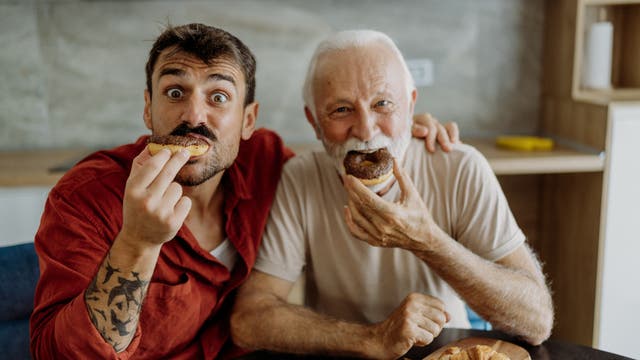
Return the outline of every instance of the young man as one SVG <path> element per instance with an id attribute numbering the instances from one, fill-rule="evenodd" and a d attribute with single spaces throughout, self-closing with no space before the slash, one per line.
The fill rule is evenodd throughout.
<path id="1" fill-rule="evenodd" d="M 540 265 L 530 250 L 510 211 L 497 181 L 485 159 L 473 148 L 460 144 L 448 153 L 426 154 L 420 143 L 411 140 L 411 119 L 417 94 L 402 56 L 390 37 L 374 31 L 348 31 L 333 35 L 319 45 L 309 67 L 305 89 L 307 119 L 327 151 L 298 156 L 285 165 L 254 271 L 239 291 L 231 321 L 234 341 L 243 347 L 297 353 L 319 353 L 375 358 L 398 358 L 415 345 L 428 345 L 447 323 L 455 327 L 469 327 L 462 299 L 498 329 L 520 336 L 532 344 L 539 344 L 549 336 L 553 320 L 553 305 Z M 395 158 L 391 180 L 367 187 L 347 171 L 359 162 L 352 158 L 372 156 L 370 163 L 385 158 L 388 152 Z M 293 284 L 304 268 L 306 281 L 306 307 L 287 304 L 285 300 Z"/>
<path id="2" fill-rule="evenodd" d="M 41 277 L 37 287 L 34 312 L 31 319 L 31 349 L 35 358 L 122 359 L 186 359 L 228 357 L 235 351 L 229 340 L 229 318 L 235 289 L 247 278 L 255 260 L 263 230 L 284 162 L 293 155 L 274 132 L 254 129 L 259 107 L 254 100 L 255 82 L 255 60 L 249 49 L 238 39 L 223 30 L 200 24 L 190 24 L 166 29 L 152 46 L 146 68 L 147 86 L 145 93 L 144 122 L 154 136 L 175 144 L 197 144 L 208 149 L 203 155 L 192 156 L 184 150 L 173 154 L 165 149 L 152 156 L 147 149 L 148 136 L 141 137 L 136 143 L 96 153 L 83 160 L 63 177 L 50 193 L 35 242 L 40 261 Z"/>

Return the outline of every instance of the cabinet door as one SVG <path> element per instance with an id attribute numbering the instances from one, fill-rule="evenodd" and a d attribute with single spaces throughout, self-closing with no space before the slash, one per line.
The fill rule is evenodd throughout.
<path id="1" fill-rule="evenodd" d="M 604 187 L 602 220 L 600 267 L 601 284 L 598 334 L 600 349 L 634 358 L 640 358 L 640 346 L 638 346 L 638 335 L 640 328 L 640 167 L 640 103 L 615 103 L 610 106 L 607 152 Z"/>

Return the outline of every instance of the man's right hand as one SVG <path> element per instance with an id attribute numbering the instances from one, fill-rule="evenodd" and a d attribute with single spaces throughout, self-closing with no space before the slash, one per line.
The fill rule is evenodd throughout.
<path id="1" fill-rule="evenodd" d="M 438 299 L 427 295 L 412 293 L 406 297 L 402 303 L 386 320 L 373 325 L 377 351 L 372 356 L 376 358 L 398 358 L 415 346 L 425 346 L 431 343 L 439 334 L 444 326 L 450 319 L 449 315 L 445 310 L 444 303 Z"/>
<path id="2" fill-rule="evenodd" d="M 189 152 L 184 150 L 172 155 L 170 151 L 165 149 L 152 156 L 146 148 L 133 160 L 131 172 L 126 184 L 123 203 L 123 224 L 120 236 L 131 246 L 141 247 L 159 245 L 171 240 L 175 236 L 185 220 L 191 207 L 191 200 L 187 197 L 182 195 L 182 186 L 173 180 L 189 159 Z"/>

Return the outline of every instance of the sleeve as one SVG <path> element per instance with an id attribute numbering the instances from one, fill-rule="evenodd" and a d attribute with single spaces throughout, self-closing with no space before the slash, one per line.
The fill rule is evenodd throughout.
<path id="1" fill-rule="evenodd" d="M 304 207 L 304 200 L 301 195 L 304 194 L 303 182 L 298 182 L 302 175 L 296 169 L 300 159 L 296 158 L 286 163 L 283 172 L 266 225 L 256 263 L 255 269 L 294 283 L 301 273 L 305 264 L 305 231 L 303 227 Z"/>
<path id="2" fill-rule="evenodd" d="M 458 181 L 453 201 L 454 206 L 458 209 L 453 214 L 458 214 L 455 223 L 456 232 L 455 236 L 460 243 L 478 255 L 490 261 L 495 261 L 507 255 L 524 243 L 526 239 L 524 234 L 519 227 L 511 211 L 499 183 L 488 162 L 476 149 L 469 147 L 459 166 L 457 180 Z"/>
<path id="3" fill-rule="evenodd" d="M 99 231 L 94 222 L 89 220 L 90 207 L 81 201 L 81 196 L 68 196 L 59 194 L 54 189 L 49 195 L 35 240 L 41 272 L 35 295 L 34 308 L 30 323 L 31 351 L 34 358 L 43 359 L 65 358 L 102 359 L 128 359 L 137 348 L 140 337 L 140 326 L 126 351 L 118 353 L 105 341 L 90 320 L 84 298 L 84 291 L 93 278 L 109 248 L 110 241 L 105 238 L 105 230 Z"/>

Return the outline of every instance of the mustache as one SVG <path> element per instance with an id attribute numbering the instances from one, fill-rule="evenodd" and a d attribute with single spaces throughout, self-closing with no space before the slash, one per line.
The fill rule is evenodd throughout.
<path id="1" fill-rule="evenodd" d="M 185 136 L 191 133 L 201 135 L 215 142 L 217 138 L 213 132 L 213 131 L 203 124 L 195 127 L 191 127 L 186 123 L 182 123 L 173 130 L 169 135 L 180 136 Z"/>

